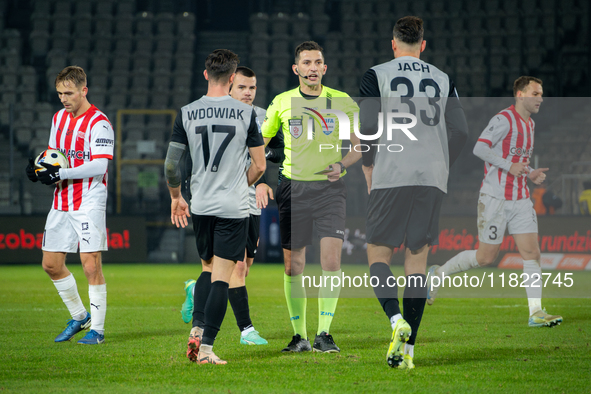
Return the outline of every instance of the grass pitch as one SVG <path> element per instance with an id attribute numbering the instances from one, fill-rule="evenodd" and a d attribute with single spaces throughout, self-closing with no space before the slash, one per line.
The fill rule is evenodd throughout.
<path id="1" fill-rule="evenodd" d="M 108 307 L 106 323 L 106 344 L 98 346 L 81 346 L 74 342 L 84 335 L 79 333 L 70 343 L 54 343 L 53 339 L 64 327 L 69 315 L 50 281 L 40 266 L 0 266 L 0 392 L 21 393 L 177 393 L 203 392 L 216 393 L 251 393 L 442 392 L 591 392 L 589 373 L 591 369 L 591 306 L 588 299 L 545 299 L 544 305 L 550 313 L 563 314 L 564 324 L 553 328 L 528 328 L 527 323 L 527 303 L 526 298 L 438 299 L 434 305 L 426 308 L 415 349 L 416 370 L 405 372 L 391 369 L 386 365 L 385 356 L 391 334 L 390 325 L 375 298 L 348 298 L 340 299 L 331 332 L 342 350 L 340 354 L 280 354 L 292 335 L 283 293 L 282 265 L 254 265 L 247 279 L 252 317 L 256 329 L 270 342 L 267 346 L 239 345 L 239 334 L 230 306 L 214 348 L 217 354 L 229 362 L 226 366 L 194 365 L 185 358 L 186 342 L 191 326 L 182 322 L 179 310 L 184 299 L 183 282 L 189 278 L 197 278 L 201 269 L 196 265 L 108 265 L 104 268 L 108 289 Z M 307 334 L 313 339 L 317 325 L 317 300 L 308 299 Z M 87 285 L 79 264 L 71 262 L 70 267 L 76 278 L 82 299 L 88 305 Z M 591 273 L 579 273 L 575 280 L 591 281 Z"/>

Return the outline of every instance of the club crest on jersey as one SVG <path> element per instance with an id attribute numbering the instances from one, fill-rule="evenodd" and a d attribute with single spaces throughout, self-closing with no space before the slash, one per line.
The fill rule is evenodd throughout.
<path id="1" fill-rule="evenodd" d="M 288 121 L 290 134 L 296 139 L 300 137 L 303 133 L 303 123 L 302 119 L 289 119 Z"/>
<path id="2" fill-rule="evenodd" d="M 77 134 L 77 138 L 79 138 L 83 139 L 85 136 L 85 132 L 81 131 L 80 130 Z"/>

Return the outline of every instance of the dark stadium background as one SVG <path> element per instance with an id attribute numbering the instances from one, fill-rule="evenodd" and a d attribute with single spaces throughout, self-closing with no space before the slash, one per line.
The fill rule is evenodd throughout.
<path id="1" fill-rule="evenodd" d="M 451 171 L 449 189 L 442 213 L 446 217 L 467 216 L 467 223 L 475 222 L 476 202 L 483 170 L 482 162 L 470 153 L 475 141 L 491 116 L 511 103 L 512 81 L 522 74 L 543 78 L 546 101 L 536 119 L 535 158 L 539 167 L 549 167 L 547 187 L 564 201 L 557 214 L 564 216 L 564 232 L 569 228 L 568 219 L 579 212 L 577 201 L 584 180 L 591 179 L 591 103 L 586 97 L 591 96 L 590 6 L 588 0 L 419 0 L 407 1 L 337 0 L 184 1 L 162 0 L 75 1 L 65 0 L 0 0 L 0 184 L 0 234 L 7 240 L 9 224 L 22 223 L 23 234 L 42 232 L 38 224 L 25 225 L 25 216 L 45 216 L 50 207 L 51 189 L 28 181 L 23 173 L 28 159 L 46 148 L 51 115 L 61 107 L 53 86 L 56 74 L 67 65 L 81 65 L 88 73 L 89 101 L 105 112 L 115 127 L 119 109 L 174 110 L 206 93 L 206 82 L 202 76 L 204 59 L 212 49 L 229 48 L 241 56 L 241 64 L 253 68 L 259 77 L 256 104 L 265 108 L 276 94 L 298 85 L 291 70 L 293 48 L 302 41 L 313 39 L 324 47 L 328 71 L 323 83 L 357 97 L 359 80 L 368 67 L 393 59 L 390 44 L 393 23 L 400 17 L 412 14 L 424 19 L 427 48 L 421 58 L 448 73 L 456 85 L 468 117 L 470 129 L 469 142 Z M 169 199 L 159 160 L 164 159 L 172 116 L 147 113 L 120 116 L 121 155 L 120 172 L 115 161 L 109 166 L 109 217 L 121 216 L 112 234 L 124 234 L 124 223 L 145 223 L 145 238 L 132 244 L 128 261 L 148 259 L 153 262 L 197 261 L 192 230 L 181 231 L 168 227 Z M 359 252 L 363 245 L 362 226 L 359 235 L 353 235 L 356 223 L 362 223 L 367 196 L 359 164 L 348 171 L 348 214 L 352 224 L 350 243 Z M 261 260 L 279 261 L 275 257 L 266 258 L 270 239 L 275 239 L 272 214 L 264 219 Z M 18 251 L 29 239 L 10 225 L 11 245 L 0 242 L 0 249 Z M 22 261 L 0 252 L 0 263 Z M 275 186 L 277 168 L 272 166 L 271 186 Z M 114 247 L 104 258 L 117 253 Z M 118 194 L 116 180 L 122 183 Z"/>

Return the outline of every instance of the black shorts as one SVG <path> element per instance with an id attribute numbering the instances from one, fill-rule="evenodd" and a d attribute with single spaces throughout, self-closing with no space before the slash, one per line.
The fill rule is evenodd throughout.
<path id="1" fill-rule="evenodd" d="M 371 244 L 388 246 L 392 248 L 399 247 L 403 244 L 411 250 L 417 250 L 426 245 L 437 245 L 439 232 L 439 216 L 444 192 L 435 187 L 423 186 L 406 186 L 393 188 L 372 190 L 369 197 L 366 228 L 367 243 Z"/>
<path id="2" fill-rule="evenodd" d="M 237 219 L 220 218 L 215 216 L 192 215 L 193 225 L 196 238 L 197 249 L 201 259 L 208 260 L 214 256 L 229 260 L 239 261 L 243 260 L 245 251 L 249 218 Z"/>
<path id="3" fill-rule="evenodd" d="M 313 230 L 315 226 L 319 238 L 330 237 L 344 239 L 346 208 L 346 187 L 342 179 L 336 182 L 322 181 L 296 181 L 285 179 L 278 186 L 276 196 L 279 212 L 281 239 L 282 247 L 289 250 L 296 249 L 312 244 Z"/>
<path id="4" fill-rule="evenodd" d="M 260 215 L 253 215 L 251 214 L 249 218 L 248 231 L 246 246 L 246 256 L 249 258 L 254 258 L 257 250 L 259 237 L 260 233 Z"/>

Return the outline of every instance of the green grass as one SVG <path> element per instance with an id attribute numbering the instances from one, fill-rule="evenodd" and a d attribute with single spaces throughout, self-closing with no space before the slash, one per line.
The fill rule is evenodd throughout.
<path id="1" fill-rule="evenodd" d="M 586 298 L 548 299 L 543 303 L 550 313 L 561 313 L 566 321 L 558 327 L 533 329 L 527 326 L 527 301 L 523 298 L 438 299 L 433 307 L 426 307 L 415 351 L 416 369 L 407 373 L 389 368 L 384 360 L 391 330 L 378 302 L 373 298 L 346 298 L 340 300 L 331 331 L 342 350 L 340 354 L 280 354 L 292 335 L 283 293 L 282 265 L 255 265 L 247 279 L 253 323 L 270 345 L 257 347 L 240 345 L 238 330 L 230 307 L 215 346 L 216 353 L 228 362 L 227 366 L 194 365 L 185 358 L 186 340 L 191 326 L 182 322 L 179 310 L 184 299 L 183 284 L 186 279 L 198 276 L 200 269 L 195 265 L 107 265 L 104 270 L 108 285 L 108 304 L 105 345 L 88 347 L 70 343 L 54 343 L 53 339 L 63 328 L 69 316 L 55 289 L 40 266 L 0 266 L 0 393 L 164 393 L 211 392 L 215 393 L 392 392 L 480 392 L 591 392 L 590 378 L 591 306 Z M 313 338 L 317 323 L 317 301 L 311 298 L 308 303 L 308 331 Z M 84 303 L 88 305 L 87 286 L 79 265 L 71 263 Z M 580 273 L 580 278 L 588 283 L 591 273 Z"/>

